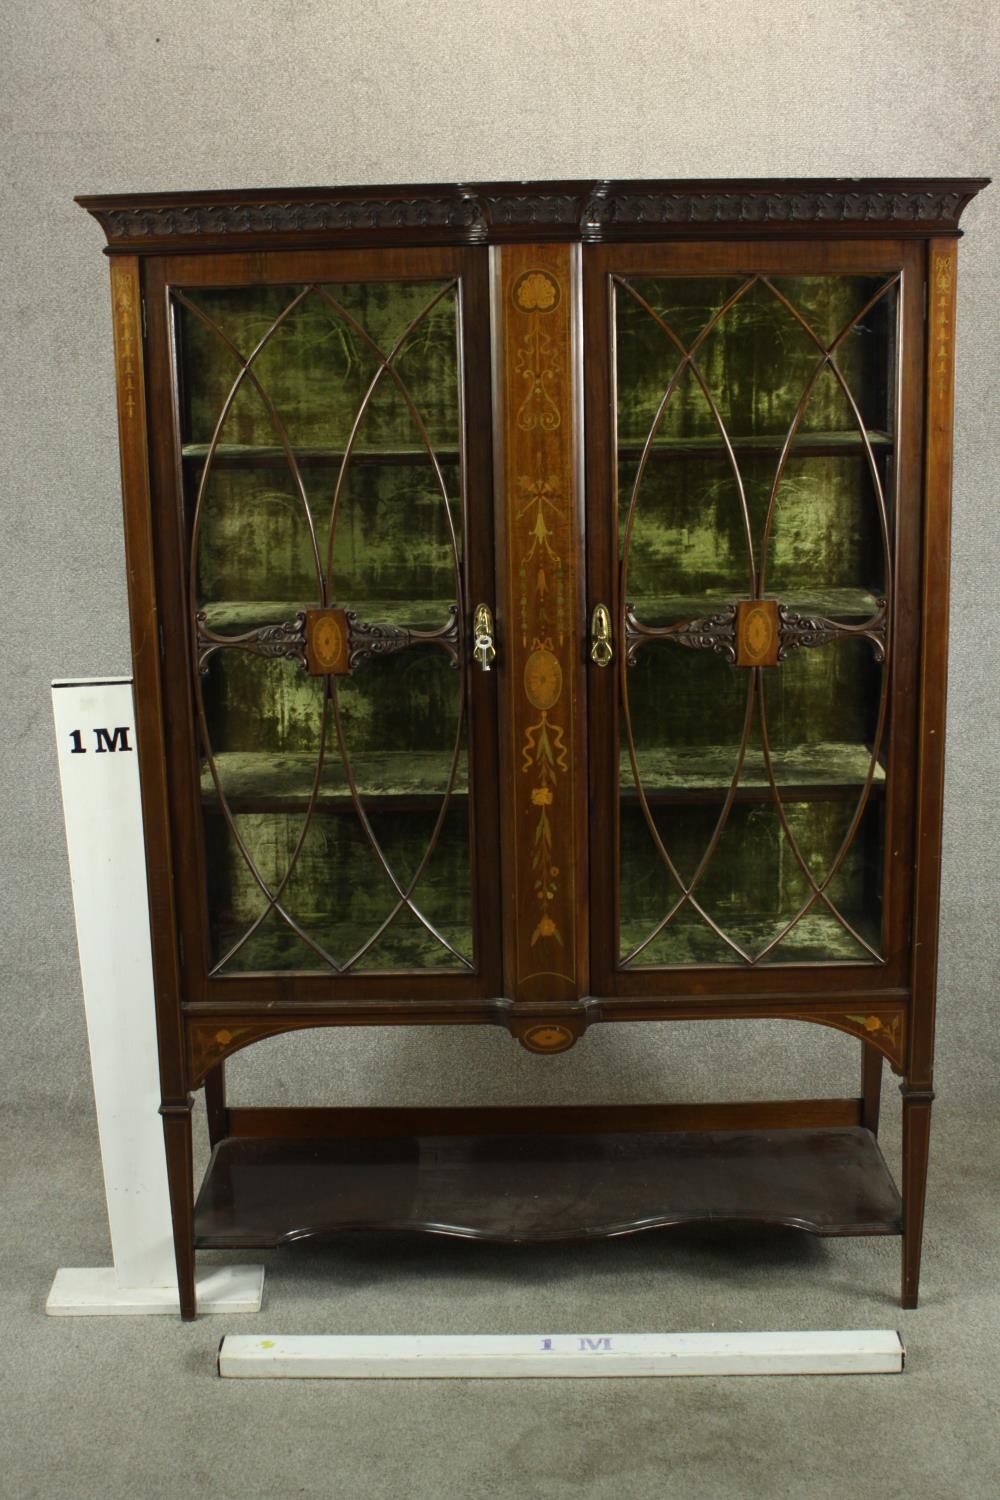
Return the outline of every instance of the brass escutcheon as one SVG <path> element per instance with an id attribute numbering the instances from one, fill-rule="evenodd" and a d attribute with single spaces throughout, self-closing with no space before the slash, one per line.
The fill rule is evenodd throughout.
<path id="1" fill-rule="evenodd" d="M 613 659 L 610 613 L 603 603 L 596 605 L 592 615 L 591 626 L 591 635 L 592 641 L 590 653 L 592 661 L 599 667 L 607 667 Z"/>

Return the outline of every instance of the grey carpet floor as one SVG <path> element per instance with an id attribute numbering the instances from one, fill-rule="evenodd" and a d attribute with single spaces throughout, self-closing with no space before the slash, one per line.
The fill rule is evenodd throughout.
<path id="1" fill-rule="evenodd" d="M 91 1121 L 8 1111 L 1 1141 L 5 1187 L 0 1494 L 21 1500 L 170 1500 L 185 1495 L 241 1500 L 264 1496 L 478 1500 L 482 1497 L 745 1500 L 749 1497 L 871 1500 L 995 1500 L 1000 1491 L 997 1350 L 1000 1338 L 996 1245 L 999 1156 L 995 1129 L 937 1111 L 920 1309 L 898 1309 L 898 1240 L 819 1241 L 793 1232 L 666 1232 L 587 1246 L 514 1249 L 435 1240 L 368 1237 L 321 1249 L 305 1245 L 252 1257 L 267 1266 L 263 1312 L 238 1318 L 45 1318 L 44 1303 L 55 1267 L 107 1263 L 109 1257 L 95 1134 Z M 537 1381 L 235 1382 L 216 1378 L 214 1356 L 223 1332 L 472 1332 L 899 1327 L 909 1358 L 904 1375 L 867 1377 Z M 893 1162 L 895 1107 L 883 1134 Z"/>

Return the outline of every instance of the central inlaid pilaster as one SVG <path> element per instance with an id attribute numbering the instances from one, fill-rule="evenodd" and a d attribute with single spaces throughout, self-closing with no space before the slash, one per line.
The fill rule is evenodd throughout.
<path id="1" fill-rule="evenodd" d="M 507 708 L 503 764 L 511 814 L 504 835 L 507 898 L 513 908 L 508 924 L 507 987 L 514 999 L 565 1001 L 586 989 L 586 941 L 580 914 L 584 908 L 586 795 L 579 682 L 584 611 L 576 414 L 577 384 L 572 327 L 576 274 L 574 253 L 568 246 L 506 246 L 496 253 L 496 312 L 505 358 L 499 377 L 499 552 L 505 559 L 498 660 Z"/>

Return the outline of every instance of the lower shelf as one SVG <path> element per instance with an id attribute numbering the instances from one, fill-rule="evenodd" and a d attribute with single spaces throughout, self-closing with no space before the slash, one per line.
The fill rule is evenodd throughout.
<path id="1" fill-rule="evenodd" d="M 789 1226 L 821 1235 L 899 1234 L 902 1202 L 873 1135 L 862 1127 L 587 1135 L 317 1139 L 232 1137 L 216 1146 L 195 1209 L 195 1243 L 198 1248 L 260 1248 L 354 1230 L 412 1231 L 512 1243 L 605 1237 L 688 1223 L 751 1222 Z"/>

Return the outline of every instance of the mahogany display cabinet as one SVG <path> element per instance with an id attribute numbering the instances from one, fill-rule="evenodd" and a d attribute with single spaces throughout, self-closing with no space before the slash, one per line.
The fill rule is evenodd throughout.
<path id="1" fill-rule="evenodd" d="M 931 1103 L 944 731 L 956 255 L 959 215 L 983 179 L 479 184 L 80 198 L 105 229 L 110 262 L 132 634 L 165 1134 L 182 1312 L 193 1316 L 196 1248 L 267 1246 L 355 1229 L 400 1229 L 519 1242 L 602 1236 L 705 1220 L 790 1225 L 821 1235 L 901 1234 L 904 1307 L 917 1299 Z M 578 1044 L 592 1023 L 737 1017 L 820 1023 L 861 1041 L 859 1096 L 772 1102 L 515 1108 L 229 1108 L 224 1063 L 239 1048 L 293 1029 L 348 1025 L 493 1024 L 543 1059 Z M 883 1059 L 902 1079 L 902 1176 L 898 1189 L 876 1142 Z M 192 1091 L 205 1087 L 213 1154 L 196 1202 L 192 1165 Z"/>

